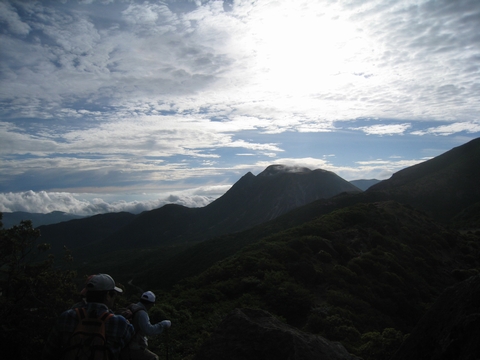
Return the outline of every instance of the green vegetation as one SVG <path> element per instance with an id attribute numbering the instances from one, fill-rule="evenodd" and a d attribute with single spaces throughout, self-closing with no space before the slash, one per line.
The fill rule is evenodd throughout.
<path id="1" fill-rule="evenodd" d="M 1 320 L 0 335 L 0 343 L 6 345 L 4 348 L 13 359 L 30 359 L 37 358 L 43 348 L 45 337 L 50 331 L 54 320 L 59 313 L 72 305 L 75 300 L 76 286 L 74 282 L 76 274 L 73 270 L 56 270 L 53 256 L 46 259 L 42 256 L 48 249 L 48 244 L 38 244 L 39 232 L 33 228 L 30 221 L 22 221 L 20 224 L 4 230 L 0 221 L 0 279 L 1 292 L 0 301 L 0 316 Z M 70 255 L 66 252 L 64 261 L 68 262 L 71 260 Z"/>
<path id="2" fill-rule="evenodd" d="M 234 255 L 224 259 L 197 276 L 185 279 L 169 291 L 159 292 L 165 316 L 173 320 L 170 337 L 178 340 L 171 345 L 170 355 L 179 359 L 191 358 L 202 342 L 227 313 L 236 307 L 252 307 L 267 310 L 284 321 L 303 330 L 343 343 L 349 351 L 367 360 L 388 359 L 445 287 L 475 272 L 478 267 L 478 238 L 473 235 L 465 236 L 436 224 L 422 213 L 393 202 L 371 204 L 361 204 L 335 211 L 302 225 L 253 241 Z M 151 344 L 161 350 L 160 343 L 154 340 Z"/>
<path id="3" fill-rule="evenodd" d="M 151 312 L 152 322 L 168 318 L 173 324 L 167 338 L 166 334 L 150 340 L 152 350 L 164 355 L 168 344 L 169 359 L 192 359 L 199 347 L 223 318 L 236 307 L 263 308 L 291 325 L 334 341 L 340 341 L 350 352 L 369 360 L 388 359 L 411 331 L 421 317 L 445 288 L 477 272 L 480 267 L 479 260 L 480 243 L 478 233 L 470 232 L 464 234 L 436 223 L 421 212 L 394 202 L 379 202 L 353 205 L 318 216 L 307 222 L 293 221 L 294 225 L 282 228 L 275 222 L 245 232 L 215 239 L 196 245 L 144 250 L 125 254 L 125 259 L 109 260 L 98 271 L 110 273 L 116 279 L 135 279 L 134 284 L 143 277 L 142 286 L 157 293 L 158 304 Z M 42 301 L 49 304 L 55 303 L 57 314 L 73 300 L 59 291 L 42 295 Z M 126 294 L 117 306 L 122 306 L 138 299 L 139 291 L 126 283 Z M 73 272 L 62 273 L 49 263 L 45 273 L 57 271 L 55 277 L 66 276 L 65 283 L 71 285 Z M 44 316 L 44 329 L 51 323 L 54 314 L 50 312 Z M 2 248 L 4 239 L 14 236 L 6 230 L 2 230 Z M 40 345 L 44 331 L 37 334 L 36 346 Z M 156 279 L 169 277 L 176 279 L 170 283 Z M 34 230 L 28 227 L 24 229 L 35 238 Z M 183 273 L 175 273 L 183 267 L 191 269 Z M 170 271 L 158 262 L 172 265 Z M 197 275 L 190 276 L 193 268 Z"/>

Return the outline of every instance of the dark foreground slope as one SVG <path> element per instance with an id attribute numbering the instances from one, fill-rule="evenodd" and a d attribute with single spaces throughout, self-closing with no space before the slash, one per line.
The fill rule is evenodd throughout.
<path id="1" fill-rule="evenodd" d="M 234 309 L 215 330 L 211 337 L 203 345 L 193 360 L 214 360 L 237 359 L 260 360 L 287 360 L 291 359 L 312 360 L 324 359 L 333 360 L 359 360 L 358 358 L 349 354 L 340 343 L 329 341 L 321 337 L 306 333 L 285 324 L 267 312 L 261 310 L 245 309 Z"/>
<path id="2" fill-rule="evenodd" d="M 429 359 L 442 360 L 471 360 L 480 358 L 480 302 L 480 276 L 476 275 L 447 289 L 438 299 L 421 320 L 410 336 L 391 360 Z"/>
<path id="3" fill-rule="evenodd" d="M 474 272 L 479 266 L 479 238 L 472 234 L 463 235 L 445 228 L 420 211 L 389 201 L 366 204 L 359 204 L 334 211 L 303 224 L 265 237 L 245 247 L 235 254 L 215 264 L 198 276 L 185 279 L 171 291 L 159 291 L 165 304 L 164 309 L 176 324 L 170 335 L 184 340 L 176 350 L 185 358 L 189 351 L 195 352 L 199 343 L 198 333 L 209 334 L 224 316 L 236 308 L 259 308 L 278 316 L 291 326 L 333 341 L 340 341 L 350 352 L 367 360 L 386 359 L 401 345 L 405 334 L 410 333 L 424 313 L 444 289 Z M 152 280 L 160 274 L 153 270 L 149 275 Z"/>

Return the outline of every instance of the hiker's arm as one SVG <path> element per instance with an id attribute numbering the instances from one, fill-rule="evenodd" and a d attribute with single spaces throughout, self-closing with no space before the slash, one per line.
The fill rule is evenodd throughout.
<path id="1" fill-rule="evenodd" d="M 150 321 L 149 317 L 147 313 L 143 311 L 142 311 L 137 315 L 139 316 L 138 321 L 138 325 L 140 329 L 144 334 L 148 336 L 157 335 L 162 333 L 164 329 L 170 327 L 170 322 L 168 321 L 163 321 L 154 325 L 151 324 Z"/>

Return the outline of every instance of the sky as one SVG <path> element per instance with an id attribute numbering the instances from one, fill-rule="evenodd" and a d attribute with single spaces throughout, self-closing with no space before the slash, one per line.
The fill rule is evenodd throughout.
<path id="1" fill-rule="evenodd" d="M 297 0 L 153 1 L 140 0 L 28 1 L 0 0 L 0 212 L 23 211 L 42 213 L 61 211 L 85 216 L 114 211 L 142 212 L 172 202 L 191 207 L 204 206 L 223 194 L 248 171 L 257 175 L 270 165 L 281 164 L 328 170 L 347 180 L 368 179 L 388 179 L 393 173 L 441 154 L 480 136 L 480 1 Z"/>

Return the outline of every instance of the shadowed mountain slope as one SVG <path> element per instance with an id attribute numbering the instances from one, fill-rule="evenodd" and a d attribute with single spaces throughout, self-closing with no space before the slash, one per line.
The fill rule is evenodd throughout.
<path id="1" fill-rule="evenodd" d="M 480 296 L 480 276 L 476 275 L 447 289 L 443 293 L 425 315 L 395 355 L 392 360 L 426 359 L 445 360 L 471 360 L 480 358 L 480 344 L 478 340 L 480 335 L 480 305 L 478 300 Z"/>
<path id="2" fill-rule="evenodd" d="M 295 209 L 270 221 L 265 222 L 241 232 L 220 236 L 210 236 L 209 229 L 205 229 L 202 233 L 208 241 L 191 245 L 187 248 L 163 248 L 153 249 L 148 253 L 144 253 L 143 262 L 151 264 L 151 270 L 155 270 L 159 274 L 154 281 L 156 288 L 169 288 L 184 278 L 195 275 L 205 270 L 216 262 L 234 254 L 243 247 L 254 242 L 264 236 L 293 227 L 297 226 L 333 211 L 361 203 L 370 203 L 390 200 L 392 197 L 387 186 L 390 180 L 385 180 L 384 185 L 387 190 L 369 191 L 357 193 L 343 193 L 327 199 L 321 199 Z M 240 201 L 235 202 L 235 195 L 247 194 L 246 190 L 255 179 L 253 175 L 247 174 L 223 197 L 215 202 L 219 209 L 228 209 L 229 203 L 236 207 L 242 206 Z M 463 210 L 454 220 L 455 224 L 467 229 L 475 230 L 478 226 L 478 203 Z M 464 162 L 463 168 L 469 169 L 475 166 L 476 156 L 465 156 L 465 151 L 455 151 L 446 158 L 453 163 Z M 436 170 L 429 161 L 415 166 L 415 172 L 410 176 L 414 179 L 411 183 L 415 189 L 415 178 L 422 174 L 426 180 L 430 177 L 429 170 Z M 424 202 L 422 209 L 432 215 L 444 212 L 436 207 L 437 203 Z M 430 192 L 440 198 L 445 194 L 445 187 L 432 185 Z M 469 188 L 463 186 L 462 191 L 474 193 L 478 187 L 480 176 L 477 182 L 471 180 Z M 130 274 L 137 280 L 145 277 L 144 268 Z M 456 203 L 452 199 L 452 203 L 444 205 L 450 208 L 461 208 L 465 202 Z M 466 152 L 476 151 L 476 146 L 471 147 L 472 143 L 468 143 Z M 406 195 L 400 198 L 399 202 L 408 204 L 409 197 Z M 401 190 L 408 193 L 408 186 L 404 184 Z M 163 260 L 154 262 L 153 258 L 160 258 Z M 391 191 L 395 194 L 396 188 L 392 186 Z M 462 173 L 459 169 L 458 177 L 463 177 Z M 451 187 L 455 186 L 456 181 L 452 180 Z M 167 252 L 172 257 L 164 257 Z M 189 210 L 181 207 L 177 210 Z M 270 168 L 274 174 L 275 167 Z M 130 258 L 124 258 L 127 263 Z M 165 218 L 166 223 L 171 221 Z M 252 201 L 248 198 L 245 202 Z M 157 217 L 162 220 L 162 215 Z M 444 166 L 449 167 L 448 162 Z M 392 178 L 397 179 L 396 174 Z M 195 231 L 203 231 L 197 228 Z M 148 216 L 153 216 L 154 212 Z"/>
<path id="3" fill-rule="evenodd" d="M 252 173 L 248 173 L 239 180 L 235 185 L 220 198 L 205 207 L 205 211 L 209 211 L 207 220 L 215 221 L 218 226 L 224 226 L 234 232 L 271 220 L 294 209 L 320 199 L 327 199 L 344 192 L 356 193 L 362 191 L 334 173 L 320 169 L 312 170 L 305 168 L 294 168 L 281 165 L 272 165 L 255 177 Z"/>
<path id="4" fill-rule="evenodd" d="M 426 310 L 446 287 L 476 271 L 479 265 L 478 236 L 461 234 L 434 221 L 423 212 L 392 201 L 384 201 L 367 204 L 358 204 L 339 209 L 297 226 L 252 240 L 250 231 L 245 232 L 245 242 L 251 242 L 231 256 L 217 262 L 197 276 L 185 279 L 169 291 L 159 292 L 169 299 L 179 314 L 186 310 L 199 315 L 176 334 L 185 340 L 183 345 L 198 338 L 195 334 L 215 326 L 221 318 L 237 307 L 261 308 L 283 319 L 290 325 L 333 341 L 339 341 L 352 353 L 365 359 L 388 359 L 400 345 L 404 336 L 412 330 Z M 161 273 L 152 267 L 147 281 L 145 275 L 142 280 L 150 286 Z M 238 233 L 232 240 L 241 240 Z"/>
<path id="5" fill-rule="evenodd" d="M 393 199 L 410 205 L 427 212 L 433 216 L 447 221 L 462 210 L 480 201 L 480 137 L 465 144 L 427 161 L 407 168 L 396 173 L 390 178 L 370 187 L 366 193 L 383 192 Z"/>
<path id="6" fill-rule="evenodd" d="M 127 212 L 112 213 L 97 215 L 85 218 L 72 220 L 55 224 L 39 226 L 38 228 L 41 233 L 41 241 L 51 244 L 53 253 L 58 254 L 63 251 L 64 246 L 70 249 L 79 248 L 94 242 L 99 241 L 116 232 L 135 218 L 135 215 Z"/>
<path id="7" fill-rule="evenodd" d="M 319 199 L 331 197 L 343 192 L 362 192 L 358 188 L 331 172 L 320 170 L 313 171 L 303 168 L 294 168 L 278 165 L 272 165 L 257 176 L 247 173 L 221 197 L 203 208 L 188 208 L 183 206 L 170 204 L 151 211 L 144 212 L 136 217 L 122 228 L 105 239 L 95 244 L 95 252 L 101 252 L 113 248 L 117 249 L 142 248 L 180 244 L 203 241 L 224 234 L 238 232 L 272 219 L 293 209 Z M 94 252 L 89 249 L 85 249 L 78 253 L 80 257 L 91 256 Z"/>

